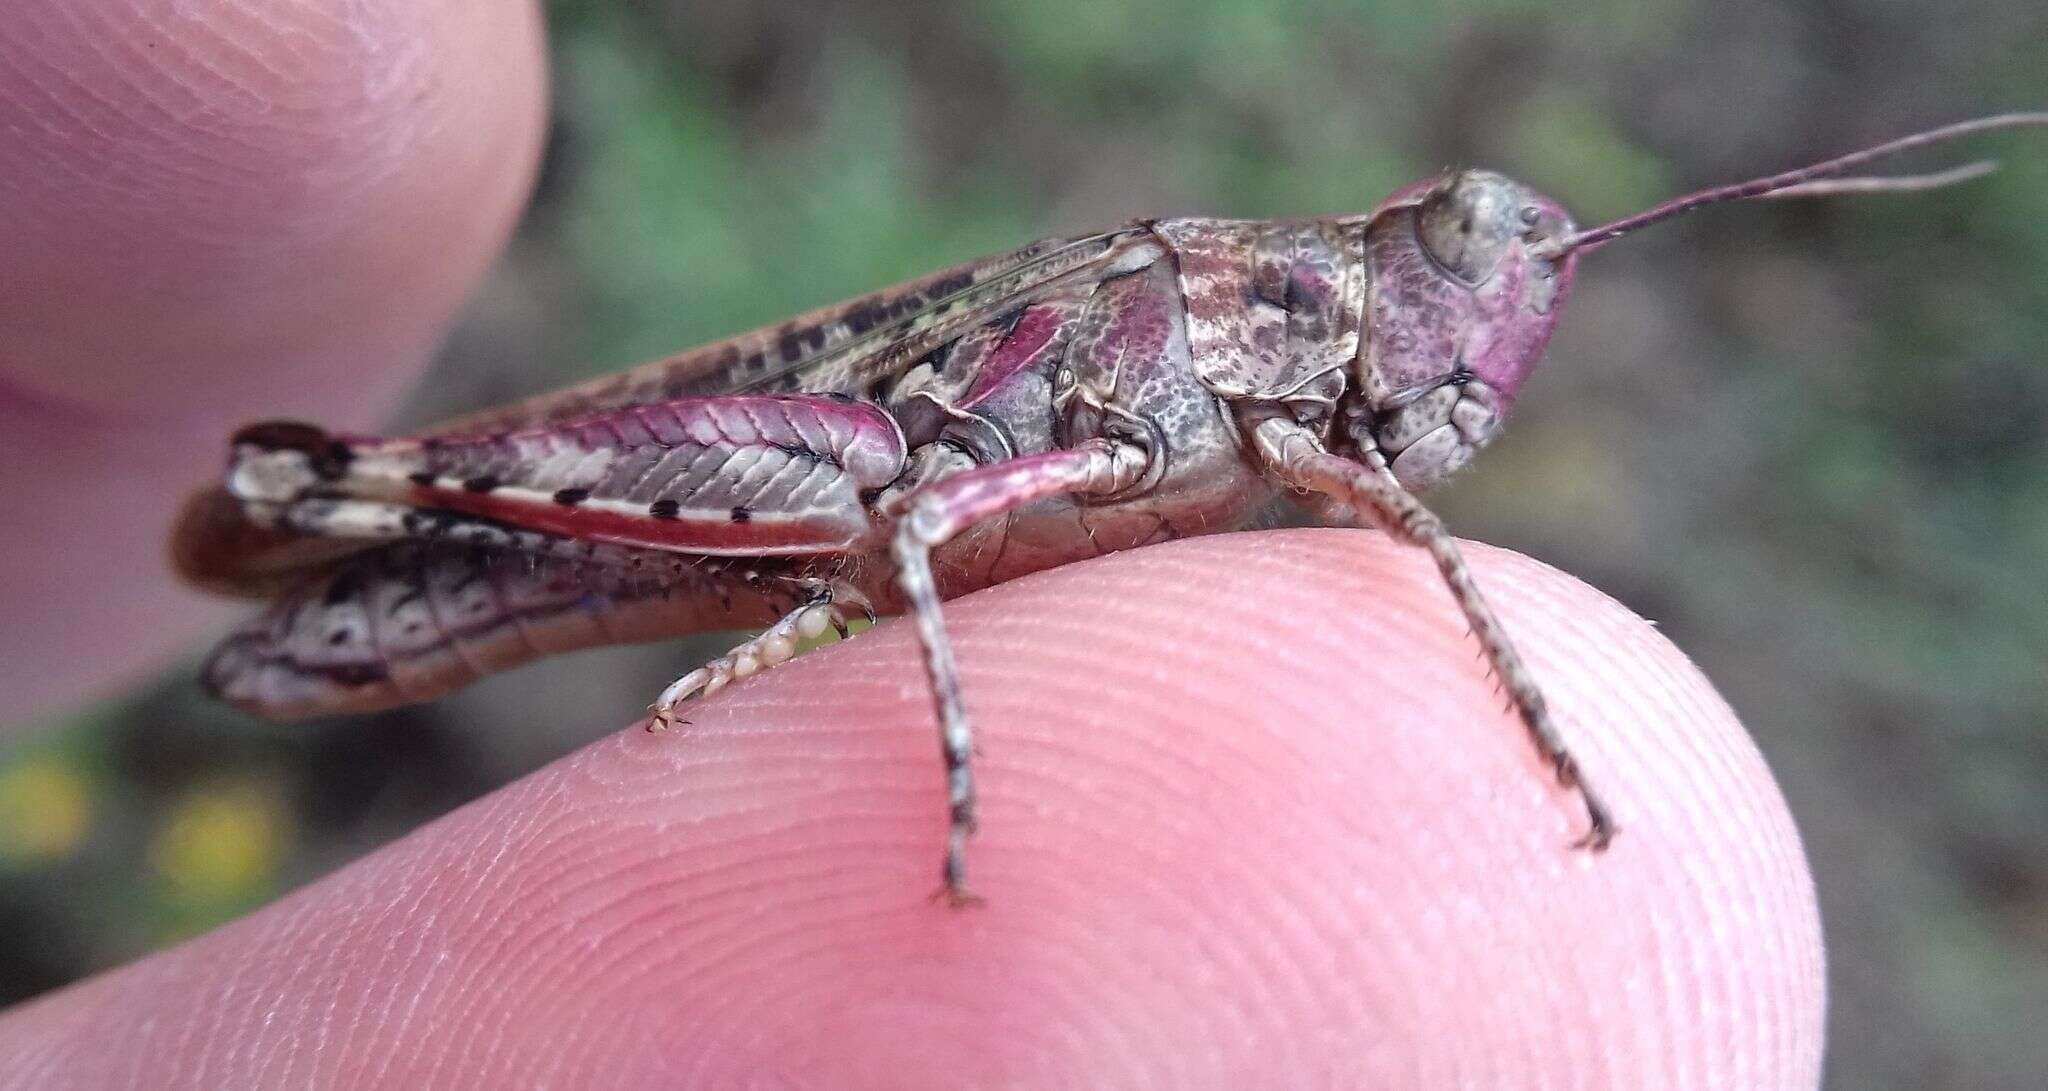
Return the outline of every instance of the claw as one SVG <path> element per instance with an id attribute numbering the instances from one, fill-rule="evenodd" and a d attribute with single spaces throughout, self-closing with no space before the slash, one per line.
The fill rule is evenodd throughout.
<path id="1" fill-rule="evenodd" d="M 677 717 L 672 708 L 665 708 L 658 705 L 649 705 L 651 715 L 646 725 L 646 730 L 650 733 L 658 733 L 665 732 L 678 725 L 689 726 L 691 722 Z"/>
<path id="2" fill-rule="evenodd" d="M 963 886 L 947 883 L 935 890 L 927 900 L 933 904 L 941 904 L 953 910 L 979 908 L 986 904 L 985 899 L 971 892 Z"/>
<path id="3" fill-rule="evenodd" d="M 1594 797 L 1581 789 L 1589 824 L 1587 831 L 1572 844 L 1572 848 L 1597 853 L 1604 852 L 1609 846 L 1617 830 L 1610 815 L 1603 804 Z"/>
<path id="4" fill-rule="evenodd" d="M 851 593 L 841 595 L 841 603 L 858 609 L 868 624 L 872 625 L 877 622 L 878 616 L 871 600 L 865 595 L 854 589 L 849 589 Z"/>
<path id="5" fill-rule="evenodd" d="M 691 672 L 667 687 L 649 707 L 653 714 L 648 726 L 648 731 L 665 731 L 678 724 L 688 724 L 674 712 L 678 706 L 696 697 L 713 692 L 722 686 L 726 675 L 721 663 L 715 663 Z"/>

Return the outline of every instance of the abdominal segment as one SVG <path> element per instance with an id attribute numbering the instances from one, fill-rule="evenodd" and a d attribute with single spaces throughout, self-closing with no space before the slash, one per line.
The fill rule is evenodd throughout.
<path id="1" fill-rule="evenodd" d="M 483 677 L 549 654 L 602 645 L 647 641 L 695 631 L 756 627 L 773 620 L 804 594 L 787 565 L 768 559 L 735 561 L 598 545 L 582 557 L 483 550 L 446 542 L 402 542 L 375 548 L 337 565 L 287 593 L 224 640 L 203 668 L 206 688 L 246 711 L 272 719 L 291 719 L 380 709 L 432 699 Z"/>

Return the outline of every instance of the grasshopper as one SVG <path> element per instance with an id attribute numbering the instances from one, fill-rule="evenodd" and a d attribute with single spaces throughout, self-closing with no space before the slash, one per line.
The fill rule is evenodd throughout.
<path id="1" fill-rule="evenodd" d="M 2048 123 L 2048 112 L 1958 122 L 1780 174 L 1692 193 L 1600 227 L 1579 231 L 1560 204 L 1490 170 L 1455 170 L 1402 187 L 1368 213 L 1297 220 L 1148 219 L 1098 233 L 1034 243 L 618 374 L 397 438 L 339 435 L 297 421 L 253 424 L 232 437 L 224 482 L 190 500 L 173 537 L 179 570 L 201 587 L 268 600 L 268 609 L 227 637 L 203 668 L 210 691 L 260 716 L 287 719 L 418 703 L 545 653 L 708 630 L 767 626 L 758 636 L 675 682 L 653 702 L 650 729 L 673 725 L 681 703 L 789 659 L 802 640 L 878 610 L 913 616 L 933 696 L 950 805 L 939 895 L 967 905 L 965 845 L 977 825 L 971 730 L 941 600 L 1056 565 L 1156 541 L 1245 527 L 1282 492 L 1314 497 L 1324 514 L 1371 525 L 1428 553 L 1531 741 L 1587 815 L 1581 848 L 1603 849 L 1615 823 L 1572 755 L 1543 696 L 1440 521 L 1415 495 L 1455 473 L 1497 433 L 1556 326 L 1582 255 L 1616 237 L 1704 205 L 1741 199 L 1924 189 L 1983 173 L 1990 163 L 1911 177 L 1851 177 L 1876 158 L 1985 130 Z"/>

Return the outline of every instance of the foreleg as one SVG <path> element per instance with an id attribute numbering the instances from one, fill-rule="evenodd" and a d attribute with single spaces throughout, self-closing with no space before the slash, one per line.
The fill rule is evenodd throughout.
<path id="1" fill-rule="evenodd" d="M 1563 786 L 1580 794 L 1590 826 L 1577 845 L 1597 851 L 1605 848 L 1615 831 L 1609 810 L 1588 783 L 1557 728 L 1538 685 L 1478 587 L 1454 540 L 1439 519 L 1399 483 L 1377 451 L 1369 451 L 1366 464 L 1328 453 L 1314 435 L 1291 421 L 1275 417 L 1256 422 L 1253 439 L 1261 456 L 1283 482 L 1344 502 L 1402 541 L 1427 550 L 1529 734 Z"/>

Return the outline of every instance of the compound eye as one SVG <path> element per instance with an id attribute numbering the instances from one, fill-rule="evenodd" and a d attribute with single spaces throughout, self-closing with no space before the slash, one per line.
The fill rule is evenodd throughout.
<path id="1" fill-rule="evenodd" d="M 1476 284 L 1486 280 L 1505 255 L 1522 208 L 1491 177 L 1459 174 L 1450 185 L 1427 197 L 1420 211 L 1419 238 L 1433 259 L 1467 283 Z"/>

